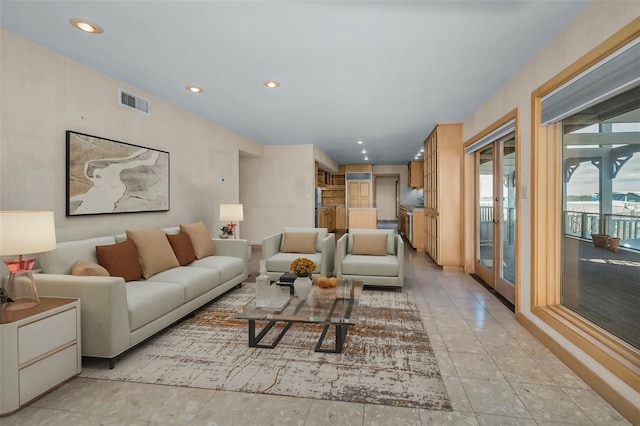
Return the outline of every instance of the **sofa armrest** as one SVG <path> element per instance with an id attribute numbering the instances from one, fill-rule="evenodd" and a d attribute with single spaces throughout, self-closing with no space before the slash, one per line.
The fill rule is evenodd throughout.
<path id="1" fill-rule="evenodd" d="M 268 259 L 274 255 L 280 252 L 280 247 L 282 239 L 283 233 L 279 233 L 263 238 L 262 245 L 262 259 Z"/>
<path id="2" fill-rule="evenodd" d="M 214 247 L 214 256 L 217 255 L 223 256 L 238 257 L 242 259 L 246 262 L 248 262 L 248 244 L 247 240 L 241 239 L 213 239 Z"/>
<path id="3" fill-rule="evenodd" d="M 347 248 L 348 234 L 344 234 L 338 241 L 336 247 L 336 254 L 335 252 L 336 262 L 335 268 L 336 270 L 336 276 L 341 279 L 342 275 L 342 264 L 343 260 L 347 253 Z"/>
<path id="4" fill-rule="evenodd" d="M 400 285 L 403 285 L 404 257 L 404 243 L 402 237 L 399 235 L 395 235 L 395 249 L 398 262 L 399 269 L 398 274 L 398 281 Z"/>
<path id="5" fill-rule="evenodd" d="M 324 276 L 328 276 L 333 274 L 334 270 L 335 258 L 335 233 L 329 233 L 321 242 L 321 256 L 320 275 Z"/>
<path id="6" fill-rule="evenodd" d="M 112 358 L 121 353 L 130 346 L 130 330 L 129 317 L 124 279 L 120 277 L 99 277 L 77 276 L 58 274 L 34 274 L 37 291 L 40 296 L 67 297 L 77 298 L 81 300 L 81 331 L 82 355 L 106 358 Z"/>

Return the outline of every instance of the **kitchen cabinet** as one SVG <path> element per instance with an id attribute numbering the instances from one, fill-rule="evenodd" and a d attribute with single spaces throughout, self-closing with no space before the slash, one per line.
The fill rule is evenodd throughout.
<path id="1" fill-rule="evenodd" d="M 335 228 L 336 230 L 340 230 L 342 231 L 347 229 L 346 226 L 346 210 L 345 206 L 336 206 L 335 210 L 336 214 Z"/>
<path id="2" fill-rule="evenodd" d="M 345 173 L 356 172 L 373 172 L 373 165 L 371 164 L 347 164 L 349 165 L 344 165 L 344 171 Z"/>
<path id="3" fill-rule="evenodd" d="M 424 184 L 424 166 L 423 168 L 424 160 L 413 160 L 408 163 L 408 186 L 415 189 L 423 188 Z"/>
<path id="4" fill-rule="evenodd" d="M 360 208 L 366 208 L 371 207 L 372 203 L 371 190 L 371 181 L 349 181 L 347 186 L 348 188 L 347 197 L 347 207 Z"/>
<path id="5" fill-rule="evenodd" d="M 348 218 L 349 224 L 349 229 L 377 229 L 377 208 L 349 208 L 349 214 Z"/>
<path id="6" fill-rule="evenodd" d="M 462 180 L 463 166 L 462 123 L 451 123 L 449 124 L 438 124 L 424 141 L 424 220 L 423 243 L 426 251 L 438 265 L 442 266 L 446 270 L 463 270 L 463 219 Z"/>
<path id="7" fill-rule="evenodd" d="M 336 206 L 326 206 L 318 209 L 318 227 L 323 228 L 327 228 L 328 232 L 334 232 L 336 228 Z"/>
<path id="8" fill-rule="evenodd" d="M 341 205 L 345 203 L 345 185 L 330 185 L 323 188 L 322 193 L 322 205 Z"/>

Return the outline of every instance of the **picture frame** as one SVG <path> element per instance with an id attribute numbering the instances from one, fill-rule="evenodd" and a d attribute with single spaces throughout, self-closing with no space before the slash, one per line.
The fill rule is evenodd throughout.
<path id="1" fill-rule="evenodd" d="M 71 216 L 170 211 L 170 156 L 169 152 L 127 143 L 68 130 L 66 134 L 66 216 Z"/>

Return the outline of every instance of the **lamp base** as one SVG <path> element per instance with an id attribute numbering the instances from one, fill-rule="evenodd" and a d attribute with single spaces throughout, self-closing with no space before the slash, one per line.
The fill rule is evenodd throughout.
<path id="1" fill-rule="evenodd" d="M 231 222 L 227 224 L 227 227 L 230 229 L 231 233 L 233 239 L 237 239 L 238 238 L 235 230 L 237 224 L 235 224 L 232 222 Z"/>
<path id="2" fill-rule="evenodd" d="M 4 261 L 10 273 L 7 285 L 7 296 L 12 300 L 4 305 L 2 309 L 9 310 L 18 310 L 31 308 L 39 304 L 39 300 L 36 289 L 35 282 L 31 269 L 35 263 L 36 258 L 27 258 L 29 259 L 7 260 Z"/>

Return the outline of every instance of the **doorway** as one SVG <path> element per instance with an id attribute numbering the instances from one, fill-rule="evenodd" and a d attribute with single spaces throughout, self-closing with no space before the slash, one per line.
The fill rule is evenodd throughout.
<path id="1" fill-rule="evenodd" d="M 375 176 L 375 206 L 377 209 L 378 221 L 389 222 L 397 221 L 399 214 L 399 175 L 393 175 L 389 176 Z"/>
<path id="2" fill-rule="evenodd" d="M 476 168 L 476 254 L 476 274 L 511 303 L 515 304 L 516 238 L 516 150 L 515 133 L 511 133 L 479 149 L 475 154 Z"/>

